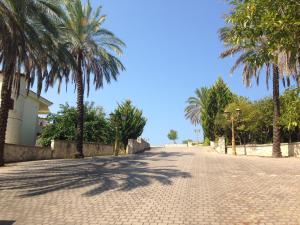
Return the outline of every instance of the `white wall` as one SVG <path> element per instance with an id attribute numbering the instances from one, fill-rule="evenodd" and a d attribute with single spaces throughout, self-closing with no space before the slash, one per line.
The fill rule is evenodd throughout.
<path id="1" fill-rule="evenodd" d="M 20 144 L 23 145 L 34 146 L 36 143 L 38 116 L 39 105 L 37 101 L 35 101 L 29 97 L 27 97 L 24 102 L 23 115 L 23 121 L 21 131 L 21 140 Z"/>
<path id="2" fill-rule="evenodd" d="M 9 112 L 6 135 L 6 143 L 17 144 L 21 144 L 21 135 L 22 119 L 23 121 L 22 115 L 23 111 L 25 94 L 26 94 L 25 89 L 25 82 L 23 79 L 21 82 L 20 90 L 20 94 L 18 98 L 15 97 L 13 93 L 12 92 L 12 97 L 14 100 L 14 109 L 9 111 Z M 2 81 L 3 77 L 1 75 L 0 78 L 0 92 L 1 94 L 2 85 Z"/>
<path id="3" fill-rule="evenodd" d="M 31 98 L 27 96 L 25 78 L 21 78 L 20 93 L 17 99 L 13 91 L 12 96 L 14 100 L 14 109 L 9 111 L 6 135 L 6 143 L 12 144 L 25 145 L 29 145 L 34 146 L 36 141 L 36 130 L 38 114 L 38 102 Z M 0 94 L 2 87 L 2 80 L 3 78 L 0 73 Z M 0 100 L 1 102 L 1 95 Z"/>
<path id="4" fill-rule="evenodd" d="M 236 149 L 237 155 L 245 155 L 260 156 L 264 156 L 271 157 L 272 155 L 272 144 L 262 144 L 260 145 L 254 145 L 236 146 Z M 296 157 L 300 157 L 300 142 L 295 142 L 297 143 L 281 143 L 281 148 L 282 156 L 287 157 L 295 156 Z M 228 154 L 232 154 L 232 150 L 231 145 L 227 147 Z"/>
<path id="5" fill-rule="evenodd" d="M 167 144 L 166 143 L 165 148 L 184 148 L 188 147 L 188 144 Z"/>

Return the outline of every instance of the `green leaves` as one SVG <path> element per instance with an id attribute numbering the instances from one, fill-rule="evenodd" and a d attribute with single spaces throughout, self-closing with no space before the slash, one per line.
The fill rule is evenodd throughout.
<path id="1" fill-rule="evenodd" d="M 136 139 L 142 135 L 144 128 L 146 124 L 147 120 L 143 115 L 143 112 L 137 108 L 133 106 L 130 100 L 126 100 L 126 101 L 118 105 L 118 106 L 115 110 L 110 116 L 110 120 L 111 126 L 114 132 L 114 137 L 118 137 L 119 140 L 121 140 L 124 146 L 122 146 L 126 149 L 128 143 L 128 139 Z"/>
<path id="2" fill-rule="evenodd" d="M 175 142 L 178 138 L 178 134 L 176 130 L 171 129 L 168 134 L 169 135 L 167 135 L 170 140 L 174 141 L 174 144 Z"/>
<path id="3" fill-rule="evenodd" d="M 247 1 L 232 1 L 230 2 L 233 7 L 231 14 L 226 17 L 227 27 L 220 31 L 220 38 L 229 49 L 239 46 L 241 51 L 242 56 L 248 51 L 252 50 L 254 54 L 250 57 L 244 57 L 241 64 L 250 65 L 258 69 L 267 64 L 279 64 L 280 70 L 282 76 L 292 76 L 297 77 L 300 73 L 299 69 L 300 39 L 300 26 L 296 26 L 300 19 L 300 9 L 299 5 L 296 1 L 284 0 L 251 0 Z M 244 67 L 246 72 L 243 76 L 247 79 L 257 76 L 254 72 Z M 285 54 L 285 64 L 280 64 L 282 54 Z M 246 84 L 251 83 L 247 80 Z"/>
<path id="4" fill-rule="evenodd" d="M 13 80 L 12 84 L 17 89 L 15 94 L 19 95 L 20 81 L 20 77 L 21 73 L 25 74 L 28 90 L 37 79 L 37 95 L 41 92 L 43 81 L 46 80 L 46 86 L 53 85 L 53 80 L 49 79 L 49 75 L 53 74 L 53 77 L 61 77 L 61 74 L 67 75 L 65 68 L 66 63 L 71 65 L 72 61 L 67 59 L 69 55 L 65 50 L 64 46 L 59 43 L 59 28 L 61 24 L 61 17 L 63 17 L 63 11 L 60 4 L 55 0 L 0 0 L 0 59 L 1 71 L 3 71 L 5 76 L 9 76 Z M 7 67 L 13 67 L 10 69 Z M 50 71 L 56 71 L 52 73 Z"/>
<path id="5" fill-rule="evenodd" d="M 220 77 L 211 88 L 203 87 L 196 90 L 196 97 L 190 97 L 187 102 L 187 106 L 185 110 L 185 114 L 186 118 L 190 120 L 194 125 L 199 124 L 203 127 L 204 136 L 211 140 L 215 140 L 216 133 L 220 134 L 223 132 L 218 129 L 215 129 L 215 121 L 218 114 L 222 114 L 225 108 L 233 99 L 233 95 L 228 87 Z"/>
<path id="6" fill-rule="evenodd" d="M 39 143 L 44 146 L 48 146 L 51 144 L 51 140 L 57 139 L 61 140 L 76 141 L 76 125 L 77 111 L 75 107 L 72 107 L 67 104 L 60 106 L 60 111 L 56 114 L 50 114 L 47 119 L 50 124 L 43 129 L 42 134 L 39 138 Z M 95 107 L 93 103 L 86 103 L 84 112 L 84 134 L 83 134 L 85 142 L 96 142 L 104 144 L 111 144 L 113 141 L 113 131 L 110 125 L 110 121 L 105 118 L 105 114 L 101 107 Z"/>
<path id="7" fill-rule="evenodd" d="M 289 89 L 286 91 L 284 93 L 281 97 L 282 113 L 281 120 L 281 124 L 286 131 L 291 132 L 295 131 L 296 129 L 300 127 L 300 88 L 295 88 L 297 89 Z"/>
<path id="8" fill-rule="evenodd" d="M 62 39 L 66 42 L 68 42 L 68 48 L 76 61 L 79 52 L 83 55 L 83 60 L 82 64 L 72 68 L 73 71 L 72 76 L 73 81 L 76 80 L 76 67 L 80 67 L 83 71 L 87 90 L 86 92 L 89 96 L 90 85 L 92 80 L 96 90 L 97 89 L 102 88 L 105 80 L 108 84 L 112 80 L 116 80 L 118 76 L 125 68 L 120 60 L 115 56 L 121 56 L 123 53 L 124 43 L 111 32 L 103 28 L 103 24 L 107 17 L 101 14 L 101 6 L 93 10 L 90 1 L 88 1 L 84 5 L 81 0 L 65 1 L 65 11 L 64 24 L 66 32 L 62 34 Z"/>

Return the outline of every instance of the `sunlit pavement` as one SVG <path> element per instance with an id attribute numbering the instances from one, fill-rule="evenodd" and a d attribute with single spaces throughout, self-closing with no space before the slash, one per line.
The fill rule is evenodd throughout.
<path id="1" fill-rule="evenodd" d="M 278 159 L 251 157 L 237 157 L 220 155 L 211 151 L 207 148 L 191 148 L 187 149 L 156 149 L 138 155 L 125 157 L 99 157 L 81 160 L 64 160 L 42 161 L 12 164 L 0 169 L 0 225 L 57 225 L 142 224 L 146 225 L 171 224 L 244 224 L 289 224 L 293 225 L 300 224 L 300 159 Z"/>

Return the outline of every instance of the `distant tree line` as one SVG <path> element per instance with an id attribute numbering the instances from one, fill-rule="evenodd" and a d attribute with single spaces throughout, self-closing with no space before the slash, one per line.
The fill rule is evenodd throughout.
<path id="1" fill-rule="evenodd" d="M 273 102 L 271 97 L 267 97 L 256 101 L 252 101 L 242 96 L 239 96 L 231 91 L 220 77 L 212 87 L 204 87 L 196 90 L 196 96 L 188 98 L 186 110 L 186 119 L 190 119 L 193 124 L 201 124 L 206 142 L 212 141 L 221 136 L 225 136 L 227 140 L 231 140 L 231 123 L 227 119 L 224 112 L 226 111 L 230 113 L 235 117 L 237 136 L 237 143 L 242 144 L 255 143 L 260 144 L 267 143 L 271 143 L 273 139 Z M 300 141 L 300 89 L 295 87 L 285 90 L 280 98 L 281 110 L 280 124 L 281 134 L 281 142 L 285 142 Z M 240 115 L 237 116 L 236 109 L 240 109 Z"/>
<path id="2" fill-rule="evenodd" d="M 126 149 L 128 143 L 128 139 L 135 139 L 141 136 L 147 121 L 142 111 L 132 105 L 131 101 L 128 100 L 118 105 L 116 109 L 110 115 L 106 115 L 103 108 L 93 105 L 95 104 L 86 102 L 84 105 L 84 111 L 83 124 L 84 128 L 83 139 L 86 142 L 94 142 L 111 145 L 116 143 L 118 149 L 121 148 Z M 60 110 L 54 114 L 49 114 L 46 120 L 48 121 L 48 125 L 44 127 L 38 141 L 43 146 L 50 146 L 52 140 L 58 139 L 59 140 L 76 141 L 76 125 L 74 122 L 77 117 L 77 112 L 76 108 L 66 103 L 65 105 L 60 105 Z"/>

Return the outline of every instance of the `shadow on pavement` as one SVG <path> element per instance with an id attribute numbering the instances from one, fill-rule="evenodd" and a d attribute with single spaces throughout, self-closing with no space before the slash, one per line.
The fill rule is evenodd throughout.
<path id="1" fill-rule="evenodd" d="M 164 185 L 172 185 L 172 178 L 181 177 L 185 178 L 190 177 L 189 173 L 178 170 L 171 166 L 150 167 L 148 161 L 166 160 L 166 158 L 171 158 L 175 161 L 175 157 L 179 157 L 193 154 L 182 152 L 148 152 L 132 156 L 114 157 L 97 157 L 80 160 L 64 160 L 40 161 L 28 163 L 21 165 L 16 169 L 9 173 L 0 175 L 0 190 L 21 190 L 21 197 L 27 197 L 40 195 L 64 189 L 73 189 L 91 186 L 91 188 L 83 194 L 86 196 L 94 196 L 110 190 L 128 191 L 140 187 L 150 185 L 152 182 L 157 181 Z"/>
<path id="2" fill-rule="evenodd" d="M 0 225 L 13 225 L 16 221 L 0 220 Z"/>

